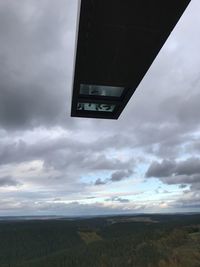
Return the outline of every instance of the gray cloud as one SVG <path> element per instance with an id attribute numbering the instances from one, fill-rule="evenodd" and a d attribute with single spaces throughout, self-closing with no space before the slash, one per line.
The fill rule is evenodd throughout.
<path id="1" fill-rule="evenodd" d="M 110 182 L 118 182 L 128 178 L 130 178 L 133 173 L 133 171 L 131 170 L 122 170 L 114 172 L 113 172 L 109 178 L 103 180 L 99 178 L 96 180 L 94 184 L 97 185 L 104 185 Z"/>
<path id="2" fill-rule="evenodd" d="M 7 176 L 9 177 L 0 177 L 0 187 L 11 187 L 9 186 L 13 187 L 11 186 L 17 187 L 15 186 L 23 185 L 21 183 L 16 180 L 15 180 L 11 177 Z"/>
<path id="3" fill-rule="evenodd" d="M 111 202 L 109 201 L 114 202 L 124 203 L 128 203 L 131 201 L 129 199 L 123 198 L 116 196 L 109 198 L 104 201 L 106 201 Z"/>
<path id="4" fill-rule="evenodd" d="M 185 175 L 179 175 L 167 177 L 163 177 L 162 180 L 164 182 L 168 184 L 183 184 L 183 183 L 191 185 L 189 184 L 196 184 L 200 182 L 200 174 L 196 174 L 198 175 L 193 175 L 189 176 Z"/>
<path id="5" fill-rule="evenodd" d="M 187 191 L 184 196 L 180 198 L 176 201 L 173 204 L 174 207 L 180 209 L 189 209 L 191 212 L 194 208 L 195 210 L 198 209 L 199 211 L 200 205 L 200 198 L 199 193 L 195 192 Z"/>
<path id="6" fill-rule="evenodd" d="M 200 159 L 198 158 L 190 158 L 184 161 L 178 163 L 180 164 L 177 164 L 176 170 L 176 174 L 181 175 L 185 175 L 200 174 Z"/>
<path id="7" fill-rule="evenodd" d="M 188 159 L 180 161 L 174 161 L 164 160 L 160 163 L 156 162 L 152 162 L 152 163 L 149 167 L 146 173 L 146 177 L 151 178 L 149 177 L 154 177 L 159 179 L 164 183 L 170 185 L 179 185 L 179 188 L 182 189 L 187 188 L 185 187 L 190 186 L 190 190 L 187 192 L 193 192 L 195 195 L 200 189 L 200 159 L 198 158 L 188 158 Z"/>
<path id="8" fill-rule="evenodd" d="M 177 162 L 177 161 L 164 160 L 160 163 L 158 162 L 153 162 L 149 167 L 146 173 L 146 177 L 157 177 L 159 178 L 169 176 L 174 176 L 183 175 L 187 176 L 198 174 L 200 174 L 200 159 L 198 158 L 189 158 L 186 160 Z"/>
<path id="9" fill-rule="evenodd" d="M 1 41 L 0 48 L 0 78 L 1 82 L 0 99 L 0 125 L 7 129 L 16 129 L 34 127 L 39 125 L 48 126 L 58 124 L 67 120 L 66 114 L 67 100 L 69 97 L 71 78 L 70 73 L 72 69 L 73 55 L 70 51 L 74 45 L 76 1 L 67 1 L 61 0 L 56 4 L 49 5 L 48 1 L 42 0 L 40 3 L 31 0 L 27 1 L 23 1 L 19 4 L 9 1 L 0 5 L 0 37 Z"/>
<path id="10" fill-rule="evenodd" d="M 59 169 L 77 161 L 79 162 L 79 165 L 83 167 L 86 166 L 93 169 L 104 170 L 120 169 L 125 168 L 132 167 L 136 164 L 133 159 L 125 161 L 120 160 L 115 158 L 111 159 L 106 156 L 107 150 L 113 148 L 112 144 L 107 145 L 107 138 L 101 140 L 101 142 L 97 144 L 96 140 L 93 142 L 87 143 L 78 141 L 73 139 L 73 137 L 67 137 L 49 138 L 46 140 L 43 139 L 31 144 L 30 144 L 23 140 L 19 139 L 16 141 L 9 141 L 0 140 L 0 164 L 16 163 L 29 161 L 37 159 L 43 159 L 46 165 L 51 165 Z M 108 136 L 108 140 L 110 139 Z"/>
<path id="11" fill-rule="evenodd" d="M 161 163 L 157 162 L 153 162 L 148 169 L 146 173 L 146 177 L 163 177 L 168 176 L 173 174 L 175 166 L 175 163 L 171 161 L 167 160 L 163 160 Z"/>
<path id="12" fill-rule="evenodd" d="M 106 156 L 108 147 L 102 146 L 100 150 L 96 145 L 96 142 L 93 142 L 87 145 L 86 143 L 76 142 L 70 138 L 64 138 L 60 138 L 43 140 L 37 142 L 33 144 L 29 144 L 22 140 L 11 142 L 6 143 L 6 141 L 0 142 L 0 165 L 13 164 L 28 162 L 35 160 L 41 160 L 43 163 L 43 167 L 47 170 L 52 168 L 60 172 L 65 176 L 67 172 L 71 173 L 75 167 L 77 176 L 86 172 L 109 170 L 109 171 L 122 170 L 129 168 L 133 168 L 135 164 L 134 160 L 130 159 L 125 161 L 120 160 L 116 158 L 109 158 Z M 124 175 L 128 175 L 125 172 Z"/>
<path id="13" fill-rule="evenodd" d="M 98 185 L 96 186 L 100 185 L 104 185 L 108 182 L 105 180 L 103 182 L 103 180 L 99 178 L 95 181 L 94 185 Z"/>
<path id="14" fill-rule="evenodd" d="M 133 172 L 132 170 L 129 170 L 125 171 L 120 171 L 114 172 L 111 176 L 110 180 L 113 182 L 121 181 L 122 180 L 130 177 L 133 173 Z"/>

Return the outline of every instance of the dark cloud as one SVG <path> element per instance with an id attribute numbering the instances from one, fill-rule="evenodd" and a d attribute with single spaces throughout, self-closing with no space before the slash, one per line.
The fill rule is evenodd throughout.
<path id="1" fill-rule="evenodd" d="M 15 187 L 23 184 L 21 184 L 21 183 L 11 177 L 7 176 L 9 177 L 0 177 L 0 187 L 10 187 L 14 186 Z"/>
<path id="2" fill-rule="evenodd" d="M 146 177 L 153 177 L 162 178 L 162 177 L 183 175 L 188 176 L 193 175 L 200 174 L 200 159 L 198 158 L 189 158 L 183 161 L 177 161 L 163 160 L 161 163 L 157 162 L 152 162 L 152 163 L 149 167 L 146 173 Z"/>
<path id="3" fill-rule="evenodd" d="M 171 161 L 167 160 L 163 160 L 161 163 L 157 162 L 153 162 L 148 169 L 146 173 L 146 177 L 163 177 L 167 176 L 172 175 L 175 167 L 175 163 Z"/>
<path id="4" fill-rule="evenodd" d="M 95 181 L 94 185 L 104 185 L 108 182 L 105 180 L 103 182 L 103 180 L 99 178 Z"/>
<path id="5" fill-rule="evenodd" d="M 117 171 L 112 174 L 110 180 L 113 182 L 121 181 L 122 180 L 130 177 L 133 173 L 133 172 L 132 170 L 128 170 L 126 171 Z"/>
<path id="6" fill-rule="evenodd" d="M 119 171 L 113 172 L 110 177 L 103 180 L 99 178 L 96 180 L 94 184 L 97 185 L 104 185 L 110 182 L 118 182 L 131 177 L 131 176 L 134 172 L 131 170 L 121 170 Z"/>
<path id="7" fill-rule="evenodd" d="M 190 158 L 184 161 L 181 161 L 177 164 L 176 169 L 176 171 L 175 169 L 177 175 L 187 175 L 200 174 L 200 158 Z"/>
<path id="8" fill-rule="evenodd" d="M 182 189 L 187 188 L 185 187 L 190 186 L 190 190 L 187 192 L 190 192 L 195 193 L 200 191 L 200 159 L 198 158 L 188 158 L 188 159 L 180 161 L 175 161 L 164 160 L 160 163 L 156 162 L 153 162 L 149 167 L 146 173 L 146 177 L 154 177 L 159 179 L 164 183 L 170 185 L 179 185 L 179 188 Z"/>
<path id="9" fill-rule="evenodd" d="M 69 106 L 67 102 L 70 95 L 71 77 L 73 58 L 73 53 L 69 53 L 74 44 L 75 25 L 76 15 L 76 3 L 61 0 L 56 4 L 50 4 L 46 1 L 42 0 L 39 4 L 34 1 L 30 0 L 26 2 L 24 1 L 19 4 L 9 1 L 0 6 L 0 37 L 1 41 L 0 48 L 0 125 L 7 129 L 17 129 L 35 127 L 39 125 L 49 126 L 67 122 L 66 109 L 69 111 Z M 70 13 L 66 10 L 71 6 Z"/>

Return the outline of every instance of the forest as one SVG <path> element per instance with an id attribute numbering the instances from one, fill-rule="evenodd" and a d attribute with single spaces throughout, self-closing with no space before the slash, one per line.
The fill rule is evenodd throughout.
<path id="1" fill-rule="evenodd" d="M 200 214 L 176 214 L 170 215 L 146 214 L 144 215 L 136 215 L 83 218 L 50 218 L 45 220 L 37 218 L 26 220 L 25 218 L 0 220 L 0 267 L 107 267 L 200 267 Z"/>

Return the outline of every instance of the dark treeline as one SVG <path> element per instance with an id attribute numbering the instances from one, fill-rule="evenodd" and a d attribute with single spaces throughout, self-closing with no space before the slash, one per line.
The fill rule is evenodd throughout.
<path id="1" fill-rule="evenodd" d="M 144 215 L 142 216 L 119 216 L 107 218 L 103 217 L 89 219 L 65 220 L 66 219 L 38 221 L 40 220 L 24 221 L 4 221 L 0 222 L 0 267 L 91 267 L 169 267 L 200 267 L 200 215 Z M 133 218 L 137 218 L 136 222 Z"/>

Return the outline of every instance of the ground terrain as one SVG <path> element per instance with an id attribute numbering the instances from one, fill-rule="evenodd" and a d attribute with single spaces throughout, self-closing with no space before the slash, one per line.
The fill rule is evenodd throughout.
<path id="1" fill-rule="evenodd" d="M 158 215 L 120 216 L 100 217 L 92 218 L 30 218 L 9 218 L 0 220 L 0 267 L 88 267 L 174 267 L 200 267 L 200 214 Z"/>

